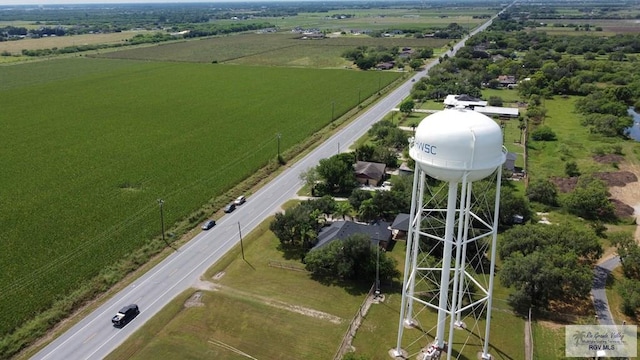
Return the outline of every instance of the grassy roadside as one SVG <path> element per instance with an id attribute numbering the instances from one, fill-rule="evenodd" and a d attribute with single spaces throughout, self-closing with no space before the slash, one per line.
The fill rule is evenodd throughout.
<path id="1" fill-rule="evenodd" d="M 368 286 L 344 288 L 311 280 L 308 273 L 268 266 L 270 261 L 300 264 L 283 258 L 276 247 L 278 241 L 268 229 L 270 218 L 243 239 L 245 257 L 243 261 L 239 246 L 230 251 L 203 276 L 203 280 L 208 282 L 211 290 L 190 289 L 174 300 L 153 319 L 106 359 L 153 359 L 196 358 L 237 359 L 240 351 L 259 358 L 291 358 L 326 359 L 332 356 L 349 324 L 349 320 L 362 301 L 367 291 Z M 201 292 L 199 306 L 185 307 L 185 301 L 196 292 Z"/>

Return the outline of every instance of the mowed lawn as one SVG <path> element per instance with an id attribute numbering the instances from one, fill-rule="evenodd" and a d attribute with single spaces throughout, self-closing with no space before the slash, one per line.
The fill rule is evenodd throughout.
<path id="1" fill-rule="evenodd" d="M 0 308 L 5 309 L 0 316 L 0 337 L 4 335 L 96 275 L 107 266 L 160 234 L 159 198 L 164 200 L 164 221 L 168 229 L 177 221 L 184 219 L 276 157 L 277 145 L 276 132 L 281 134 L 280 147 L 283 152 L 330 123 L 333 110 L 336 117 L 356 105 L 360 90 L 363 99 L 398 77 L 398 73 L 276 68 L 75 58 L 2 67 L 0 127 L 0 161 L 3 171 L 0 190 L 3 205 L 0 209 L 0 262 L 2 269 L 0 280 Z"/>
<path id="2" fill-rule="evenodd" d="M 244 239 L 244 261 L 238 247 L 231 251 L 203 277 L 214 288 L 207 290 L 190 289 L 175 299 L 151 320 L 113 352 L 107 359 L 236 359 L 244 358 L 240 352 L 259 359 L 332 359 L 352 318 L 365 297 L 371 283 L 367 282 L 361 286 L 344 287 L 321 283 L 311 279 L 309 273 L 269 266 L 270 261 L 302 267 L 299 261 L 285 260 L 277 249 L 278 240 L 268 228 L 268 220 Z M 189 300 L 199 290 L 201 295 L 199 306 L 189 306 Z"/>

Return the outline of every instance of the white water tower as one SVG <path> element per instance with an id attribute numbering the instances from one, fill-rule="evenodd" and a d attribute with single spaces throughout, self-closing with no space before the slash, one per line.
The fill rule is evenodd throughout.
<path id="1" fill-rule="evenodd" d="M 444 354 L 451 360 L 454 346 L 457 354 L 462 354 L 462 348 L 471 341 L 482 359 L 492 359 L 488 350 L 500 191 L 501 168 L 506 158 L 501 129 L 493 119 L 472 110 L 456 108 L 441 111 L 425 117 L 417 128 L 409 153 L 416 163 L 413 187 L 400 317 L 396 347 L 389 352 L 392 357 L 415 358 L 421 360 L 439 359 Z M 430 180 L 427 176 L 441 181 Z"/>

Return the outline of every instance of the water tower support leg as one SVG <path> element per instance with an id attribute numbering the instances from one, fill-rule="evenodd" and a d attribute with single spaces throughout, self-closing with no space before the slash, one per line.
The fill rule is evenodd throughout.
<path id="1" fill-rule="evenodd" d="M 449 285 L 451 266 L 451 258 L 454 228 L 457 209 L 457 194 L 458 182 L 449 182 L 448 199 L 446 217 L 444 242 L 443 247 L 442 268 L 440 284 L 440 292 L 438 308 L 438 316 L 436 337 L 438 349 L 444 348 L 445 340 L 445 332 L 446 318 L 449 311 L 448 305 Z"/>

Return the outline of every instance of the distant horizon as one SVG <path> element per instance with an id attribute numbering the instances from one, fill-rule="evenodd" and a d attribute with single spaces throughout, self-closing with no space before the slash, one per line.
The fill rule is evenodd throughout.
<path id="1" fill-rule="evenodd" d="M 257 2 L 280 1 L 297 1 L 295 0 L 0 0 L 0 6 L 23 5 L 36 5 L 38 6 L 45 5 L 49 6 L 54 5 L 81 5 L 90 4 L 88 5 L 97 4 L 120 4 L 159 3 L 214 3 L 237 2 Z M 353 2 L 358 0 L 349 0 Z M 332 1 L 340 1 L 338 0 L 329 0 Z"/>
<path id="2" fill-rule="evenodd" d="M 0 6 L 27 5 L 33 5 L 40 6 L 45 5 L 49 6 L 54 5 L 73 5 L 96 4 L 120 4 L 159 3 L 217 3 L 240 2 L 273 2 L 277 1 L 281 2 L 306 1 L 322 1 L 320 0 L 0 0 Z M 330 1 L 366 1 L 364 0 L 327 0 Z"/>

